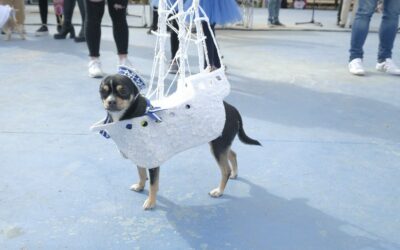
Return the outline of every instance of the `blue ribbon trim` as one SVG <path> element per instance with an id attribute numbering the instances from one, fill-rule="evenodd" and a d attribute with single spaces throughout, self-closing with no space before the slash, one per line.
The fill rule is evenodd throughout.
<path id="1" fill-rule="evenodd" d="M 100 135 L 102 135 L 104 138 L 108 139 L 112 138 L 111 137 L 105 130 L 101 130 L 99 131 Z M 112 120 L 111 116 L 108 114 L 106 118 L 103 123 L 104 124 L 110 123 Z"/>
<path id="2" fill-rule="evenodd" d="M 156 123 L 162 122 L 162 118 L 158 115 L 155 113 L 164 110 L 166 110 L 159 107 L 153 107 L 150 102 L 150 100 L 146 98 L 146 110 L 144 115 L 146 115 L 156 122 L 158 122 Z M 104 138 L 109 139 L 112 137 L 104 130 L 100 130 L 99 132 L 100 136 L 101 134 Z M 107 124 L 113 121 L 110 115 L 107 115 L 107 116 L 104 121 L 103 124 Z M 126 129 L 132 129 L 132 124 L 127 124 Z"/>
<path id="3" fill-rule="evenodd" d="M 145 115 L 146 115 L 156 122 L 162 122 L 162 118 L 155 113 L 160 111 L 165 110 L 159 107 L 153 107 L 150 102 L 150 100 L 146 98 L 146 101 L 147 105 Z"/>

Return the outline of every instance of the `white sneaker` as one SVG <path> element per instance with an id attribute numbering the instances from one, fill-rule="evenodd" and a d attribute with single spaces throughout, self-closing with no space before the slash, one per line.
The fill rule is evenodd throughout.
<path id="1" fill-rule="evenodd" d="M 365 75 L 365 71 L 363 67 L 362 60 L 361 58 L 355 58 L 348 64 L 349 72 L 355 75 L 361 76 Z"/>
<path id="2" fill-rule="evenodd" d="M 98 59 L 94 59 L 90 61 L 88 67 L 89 77 L 96 78 L 102 78 L 104 75 L 104 73 L 101 68 L 101 63 Z"/>
<path id="3" fill-rule="evenodd" d="M 376 64 L 376 69 L 379 71 L 384 72 L 395 75 L 400 75 L 400 70 L 396 64 L 394 63 L 392 59 L 388 58 L 384 60 L 384 62 Z"/>
<path id="4" fill-rule="evenodd" d="M 134 68 L 133 65 L 128 58 L 123 58 L 125 59 L 120 59 L 118 67 L 119 66 L 125 66 L 132 69 Z"/>

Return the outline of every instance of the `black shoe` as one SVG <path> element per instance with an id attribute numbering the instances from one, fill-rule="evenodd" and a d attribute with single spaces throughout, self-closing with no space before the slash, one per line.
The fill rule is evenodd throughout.
<path id="1" fill-rule="evenodd" d="M 59 34 L 62 30 L 62 25 L 61 24 L 57 24 L 57 31 Z"/>
<path id="2" fill-rule="evenodd" d="M 54 39 L 58 39 L 57 40 L 61 39 L 65 39 L 68 34 L 71 34 L 68 36 L 72 39 L 75 38 L 75 32 L 74 28 L 72 24 L 68 24 L 70 25 L 64 23 L 60 32 L 59 33 L 54 35 Z"/>
<path id="3" fill-rule="evenodd" d="M 47 25 L 43 25 L 35 32 L 35 36 L 44 36 L 49 34 L 49 33 Z"/>
<path id="4" fill-rule="evenodd" d="M 286 26 L 279 21 L 277 21 L 273 23 L 273 25 L 278 26 L 284 27 Z"/>
<path id="5" fill-rule="evenodd" d="M 85 42 L 86 40 L 85 38 L 84 27 L 82 27 L 77 37 L 75 37 L 74 41 L 78 43 L 81 42 Z"/>
<path id="6" fill-rule="evenodd" d="M 81 42 L 85 42 L 86 41 L 85 36 L 78 36 L 74 38 L 74 41 L 78 43 Z"/>

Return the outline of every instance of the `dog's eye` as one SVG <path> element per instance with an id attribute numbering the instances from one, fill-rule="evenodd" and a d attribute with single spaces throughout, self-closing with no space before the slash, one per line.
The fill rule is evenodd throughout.
<path id="1" fill-rule="evenodd" d="M 104 86 L 100 89 L 100 93 L 103 98 L 107 97 L 110 93 L 110 88 L 106 85 Z"/>
<path id="2" fill-rule="evenodd" d="M 130 95 L 129 91 L 126 87 L 119 85 L 116 89 L 118 94 L 122 97 L 128 97 Z"/>

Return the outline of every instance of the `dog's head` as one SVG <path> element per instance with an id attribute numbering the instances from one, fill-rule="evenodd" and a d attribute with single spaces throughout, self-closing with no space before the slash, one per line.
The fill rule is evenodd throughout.
<path id="1" fill-rule="evenodd" d="M 122 75 L 118 74 L 114 74 L 106 77 L 100 85 L 100 94 L 103 104 L 104 108 L 109 112 L 118 112 L 126 110 L 135 99 L 139 93 L 138 89 L 127 76 Z"/>
<path id="2" fill-rule="evenodd" d="M 146 87 L 146 85 L 141 77 L 137 73 L 135 70 L 121 65 L 118 69 L 118 74 L 110 75 L 105 78 L 100 85 L 100 93 L 104 108 L 109 112 L 114 113 L 125 111 L 139 95 L 142 90 Z"/>

